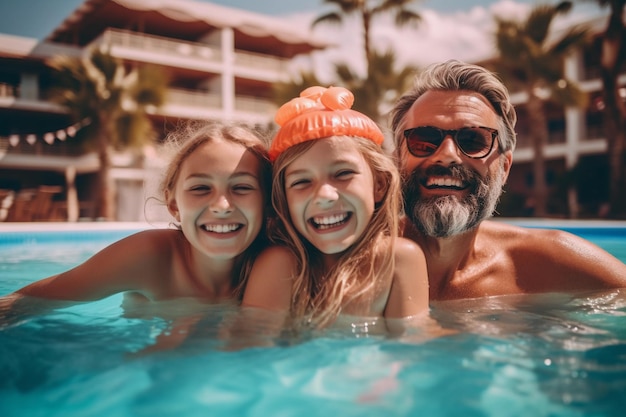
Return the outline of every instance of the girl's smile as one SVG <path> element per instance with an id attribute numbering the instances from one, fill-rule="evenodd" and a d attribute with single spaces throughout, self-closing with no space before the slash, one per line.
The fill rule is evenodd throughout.
<path id="1" fill-rule="evenodd" d="M 309 220 L 309 221 L 314 227 L 320 231 L 320 232 L 338 228 L 346 224 L 352 215 L 349 211 L 344 213 L 331 215 L 321 216 L 316 216 Z"/>

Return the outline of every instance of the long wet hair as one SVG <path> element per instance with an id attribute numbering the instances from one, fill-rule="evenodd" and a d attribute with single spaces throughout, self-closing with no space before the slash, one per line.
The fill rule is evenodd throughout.
<path id="1" fill-rule="evenodd" d="M 293 282 L 291 305 L 291 312 L 296 325 L 308 321 L 315 327 L 326 325 L 333 321 L 341 312 L 343 306 L 353 301 L 364 300 L 375 295 L 381 284 L 391 281 L 394 271 L 394 243 L 398 234 L 401 205 L 400 176 L 391 158 L 377 145 L 369 139 L 350 137 L 371 169 L 375 184 L 379 183 L 386 184 L 383 196 L 377 204 L 368 226 L 363 233 L 340 257 L 337 263 L 329 270 L 324 269 L 322 258 L 323 254 L 299 234 L 290 217 L 285 188 L 285 170 L 295 160 L 317 143 L 314 139 L 292 146 L 279 155 L 274 163 L 272 186 L 272 202 L 278 221 L 270 232 L 270 237 L 274 243 L 286 246 L 292 250 L 296 257 L 298 270 Z"/>
<path id="2" fill-rule="evenodd" d="M 269 202 L 269 197 L 271 188 L 271 164 L 267 155 L 268 142 L 264 137 L 252 129 L 242 125 L 217 122 L 190 122 L 169 135 L 165 144 L 169 151 L 173 155 L 165 171 L 160 187 L 160 192 L 164 199 L 163 203 L 167 204 L 176 192 L 175 187 L 182 165 L 194 151 L 208 142 L 227 142 L 241 145 L 254 155 L 260 161 L 261 175 L 259 179 L 264 199 L 264 219 L 270 215 L 271 208 Z M 232 272 L 231 285 L 235 297 L 240 300 L 254 261 L 256 257 L 268 244 L 265 221 L 257 236 L 246 250 L 236 258 L 235 267 Z M 180 225 L 175 224 L 175 228 L 181 229 Z"/>

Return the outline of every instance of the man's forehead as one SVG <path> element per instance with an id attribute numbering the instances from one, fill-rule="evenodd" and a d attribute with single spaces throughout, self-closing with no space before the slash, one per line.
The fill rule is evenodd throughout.
<path id="1" fill-rule="evenodd" d="M 492 106 L 485 97 L 475 92 L 462 90 L 460 91 L 428 91 L 417 99 L 413 104 L 407 113 L 406 122 L 407 127 L 415 126 L 419 124 L 431 124 L 437 122 L 447 124 L 458 124 L 463 125 L 479 123 L 481 125 L 496 127 L 498 120 L 498 116 Z"/>

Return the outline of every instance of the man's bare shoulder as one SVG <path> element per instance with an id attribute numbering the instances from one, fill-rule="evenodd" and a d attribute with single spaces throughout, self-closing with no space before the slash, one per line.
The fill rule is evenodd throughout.
<path id="1" fill-rule="evenodd" d="M 515 266 L 518 277 L 537 279 L 536 285 L 543 278 L 549 277 L 552 284 L 560 283 L 551 289 L 576 289 L 626 286 L 626 265 L 608 252 L 589 241 L 566 231 L 555 229 L 527 228 L 495 221 L 488 221 L 481 224 L 477 238 L 483 245 L 495 248 L 504 253 Z"/>
<path id="2" fill-rule="evenodd" d="M 523 227 L 498 221 L 484 221 L 479 228 L 479 235 L 481 239 L 486 239 L 506 248 L 513 249 L 524 249 L 541 251 L 542 247 L 536 247 L 550 242 L 557 241 L 568 238 L 572 234 L 556 229 L 544 229 Z"/>

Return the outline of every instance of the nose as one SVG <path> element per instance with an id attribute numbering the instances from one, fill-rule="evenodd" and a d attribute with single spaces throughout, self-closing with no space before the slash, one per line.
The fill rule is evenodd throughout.
<path id="1" fill-rule="evenodd" d="M 333 204 L 338 198 L 338 193 L 335 187 L 327 183 L 323 183 L 317 188 L 314 199 L 316 204 L 323 206 L 328 206 Z"/>
<path id="2" fill-rule="evenodd" d="M 431 157 L 435 158 L 435 162 L 447 165 L 455 163 L 459 164 L 462 162 L 461 157 L 462 156 L 461 152 L 458 148 L 454 139 L 451 135 L 447 135 L 442 142 L 435 152 Z"/>
<path id="3" fill-rule="evenodd" d="M 211 203 L 209 207 L 212 213 L 217 214 L 230 214 L 233 210 L 232 206 L 227 196 L 223 194 L 220 194 L 215 196 Z"/>

